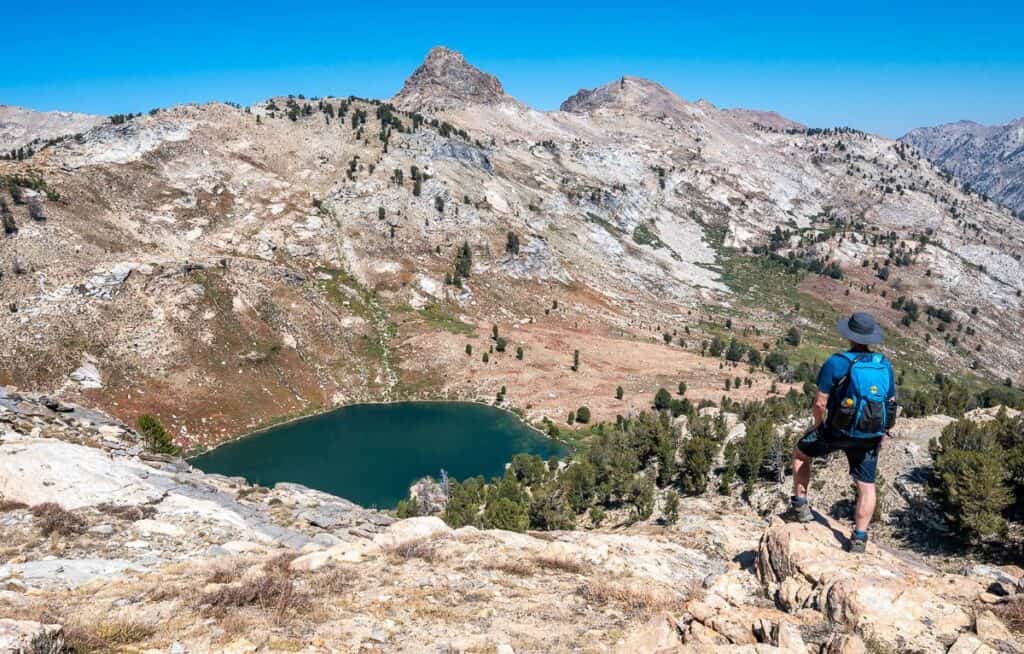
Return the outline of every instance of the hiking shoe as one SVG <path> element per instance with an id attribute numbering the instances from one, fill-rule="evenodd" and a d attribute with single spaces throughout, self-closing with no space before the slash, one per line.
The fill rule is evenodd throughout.
<path id="1" fill-rule="evenodd" d="M 791 504 L 791 512 L 797 523 L 809 523 L 815 520 L 810 504 L 806 502 L 799 504 Z"/>
<path id="2" fill-rule="evenodd" d="M 865 554 L 867 541 L 868 540 L 851 537 L 848 544 L 847 551 L 854 554 Z"/>

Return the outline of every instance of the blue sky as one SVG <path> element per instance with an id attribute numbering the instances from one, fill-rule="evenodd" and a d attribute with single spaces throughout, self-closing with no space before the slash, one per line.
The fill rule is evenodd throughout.
<path id="1" fill-rule="evenodd" d="M 628 73 L 655 79 L 687 99 L 705 98 L 719 106 L 771 109 L 812 126 L 849 125 L 895 137 L 914 127 L 966 118 L 986 123 L 1004 122 L 1024 115 L 1024 2 L 978 2 L 947 9 L 936 3 L 790 3 L 780 7 L 768 2 L 635 3 L 582 2 L 450 3 L 436 2 L 248 2 L 239 4 L 180 2 L 89 3 L 54 0 L 44 3 L 10 3 L 4 10 L 6 64 L 0 77 L 0 102 L 45 110 L 62 109 L 107 114 L 142 110 L 184 102 L 230 100 L 244 104 L 276 94 L 391 96 L 432 45 L 443 44 L 463 52 L 472 63 L 498 76 L 509 93 L 537 108 L 554 109 L 568 95 Z"/>

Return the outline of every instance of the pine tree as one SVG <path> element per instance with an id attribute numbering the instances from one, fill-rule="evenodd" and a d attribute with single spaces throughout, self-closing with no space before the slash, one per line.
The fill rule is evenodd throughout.
<path id="1" fill-rule="evenodd" d="M 672 525 L 677 523 L 679 516 L 679 497 L 675 490 L 666 490 L 663 511 L 663 519 L 665 524 Z"/>
<path id="2" fill-rule="evenodd" d="M 0 198 L 0 221 L 2 221 L 5 235 L 11 236 L 17 233 L 18 229 L 11 211 L 6 201 L 2 198 Z"/>
<path id="3" fill-rule="evenodd" d="M 665 410 L 670 408 L 672 399 L 670 394 L 665 388 L 660 388 L 656 393 L 654 400 L 654 407 L 658 410 Z"/>
<path id="4" fill-rule="evenodd" d="M 507 254 L 514 256 L 519 254 L 520 248 L 520 244 L 518 236 L 513 231 L 508 231 L 505 249 Z"/>

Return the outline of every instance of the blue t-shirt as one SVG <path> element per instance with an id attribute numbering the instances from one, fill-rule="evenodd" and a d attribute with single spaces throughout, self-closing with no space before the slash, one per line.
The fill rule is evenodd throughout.
<path id="1" fill-rule="evenodd" d="M 848 374 L 851 362 L 844 354 L 836 353 L 829 357 L 820 369 L 816 383 L 819 391 L 830 395 L 830 405 L 832 399 L 831 395 L 837 384 Z M 895 386 L 891 364 L 889 364 L 890 386 L 889 398 L 895 398 Z M 847 353 L 856 355 L 865 353 L 852 351 Z"/>

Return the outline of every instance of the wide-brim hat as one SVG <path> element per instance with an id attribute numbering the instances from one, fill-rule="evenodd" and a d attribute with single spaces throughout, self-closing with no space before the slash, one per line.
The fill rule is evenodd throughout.
<path id="1" fill-rule="evenodd" d="M 846 318 L 839 319 L 837 323 L 837 331 L 845 338 L 856 343 L 865 345 L 880 344 L 883 340 L 883 332 L 881 328 L 869 313 L 857 312 Z"/>

